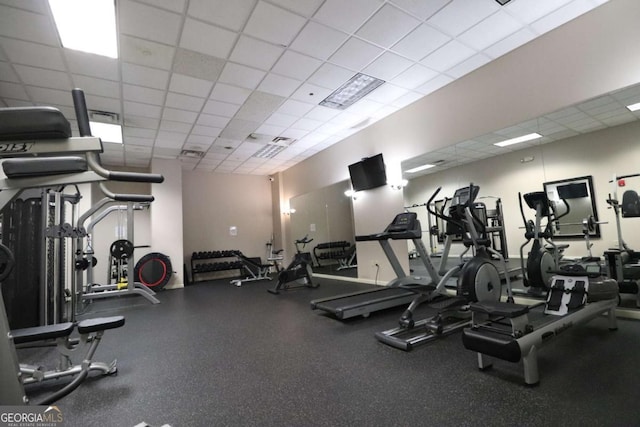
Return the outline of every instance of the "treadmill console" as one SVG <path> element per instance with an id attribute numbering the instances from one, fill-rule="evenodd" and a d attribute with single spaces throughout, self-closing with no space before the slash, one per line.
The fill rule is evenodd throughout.
<path id="1" fill-rule="evenodd" d="M 414 212 L 405 212 L 397 215 L 389 226 L 385 229 L 385 233 L 397 233 L 411 231 L 420 228 L 419 223 L 417 219 L 417 214 Z"/>

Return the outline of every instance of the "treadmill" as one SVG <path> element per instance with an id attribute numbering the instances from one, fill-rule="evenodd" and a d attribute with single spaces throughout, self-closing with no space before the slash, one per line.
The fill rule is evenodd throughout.
<path id="1" fill-rule="evenodd" d="M 438 277 L 437 272 L 431 263 L 426 249 L 421 239 L 422 233 L 420 223 L 415 212 L 405 212 L 397 215 L 384 232 L 368 235 L 355 236 L 355 241 L 377 241 L 381 246 L 397 277 L 386 285 L 375 289 L 343 294 L 311 301 L 311 308 L 327 312 L 339 319 L 346 319 L 358 316 L 368 317 L 373 312 L 399 306 L 408 306 L 416 296 L 416 293 L 406 288 L 424 286 L 435 286 L 430 277 Z M 429 273 L 429 277 L 410 276 L 406 274 L 390 244 L 390 240 L 412 240 L 421 259 Z"/>

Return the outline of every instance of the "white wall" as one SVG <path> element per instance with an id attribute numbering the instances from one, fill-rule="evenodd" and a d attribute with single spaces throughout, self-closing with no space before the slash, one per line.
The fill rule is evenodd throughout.
<path id="1" fill-rule="evenodd" d="M 180 162 L 173 160 L 166 160 L 154 158 L 152 162 L 152 172 L 162 174 L 165 179 L 164 183 L 151 185 L 151 192 L 155 199 L 150 208 L 151 218 L 151 243 L 153 251 L 162 253 L 170 257 L 174 273 L 166 288 L 178 288 L 184 286 L 183 264 L 183 206 L 182 183 L 182 172 Z"/>
<path id="2" fill-rule="evenodd" d="M 271 183 L 267 177 L 263 176 L 213 173 L 193 171 L 184 171 L 182 189 L 184 208 L 183 216 L 184 224 L 184 261 L 189 263 L 192 252 L 236 249 L 241 251 L 247 256 L 265 259 L 267 242 L 273 233 Z M 237 235 L 230 235 L 230 227 L 236 227 Z"/>
<path id="3" fill-rule="evenodd" d="M 637 71 L 640 67 L 640 20 L 640 2 L 633 0 L 616 0 L 609 2 L 513 51 L 306 160 L 282 173 L 281 203 L 293 196 L 332 184 L 348 177 L 347 166 L 361 158 L 382 152 L 393 179 L 403 160 L 503 128 L 636 83 L 640 80 Z M 371 201 L 353 204 L 356 233 L 377 231 L 403 208 L 402 195 L 392 196 L 388 188 L 368 192 Z M 358 246 L 358 261 L 367 267 L 378 255 Z M 358 272 L 363 277 L 371 277 L 371 272 Z"/>
<path id="4" fill-rule="evenodd" d="M 479 196 L 497 196 L 502 198 L 509 253 L 512 257 L 518 256 L 519 247 L 524 241 L 524 230 L 517 228 L 523 226 L 518 203 L 518 192 L 543 191 L 543 182 L 560 180 L 592 175 L 597 213 L 600 221 L 609 221 L 601 227 L 601 239 L 591 238 L 593 256 L 600 256 L 606 249 L 617 246 L 617 235 L 613 211 L 609 209 L 606 200 L 613 187 L 608 181 L 616 174 L 620 175 L 640 172 L 640 145 L 640 121 L 624 125 L 570 138 L 560 141 L 514 152 L 413 179 L 405 189 L 406 204 L 425 203 L 437 187 L 443 187 L 439 197 L 446 196 L 451 197 L 454 190 L 472 182 L 480 186 Z M 640 247 L 640 232 L 635 219 L 625 219 L 622 223 L 624 238 L 632 247 Z M 570 257 L 580 257 L 587 255 L 584 240 L 572 240 L 565 254 Z M 640 178 L 628 180 L 628 188 L 640 189 Z M 533 211 L 525 206 L 525 216 L 533 219 Z M 533 162 L 521 163 L 521 158 L 534 156 Z M 423 208 L 418 211 L 422 222 L 425 217 Z M 492 207 L 494 201 L 486 200 L 487 206 Z"/>

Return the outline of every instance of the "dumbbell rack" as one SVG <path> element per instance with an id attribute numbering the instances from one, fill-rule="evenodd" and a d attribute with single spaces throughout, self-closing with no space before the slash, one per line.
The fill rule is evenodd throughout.
<path id="1" fill-rule="evenodd" d="M 211 274 L 223 271 L 235 270 L 239 270 L 243 268 L 243 263 L 236 258 L 237 250 L 222 250 L 220 251 L 205 251 L 193 252 L 191 258 L 191 268 L 192 282 L 194 283 L 211 280 Z M 218 260 L 226 258 L 230 259 L 233 258 L 233 260 L 210 262 L 205 262 L 214 259 Z M 205 274 L 209 275 L 208 278 L 200 279 L 196 279 L 196 275 L 201 277 Z"/>

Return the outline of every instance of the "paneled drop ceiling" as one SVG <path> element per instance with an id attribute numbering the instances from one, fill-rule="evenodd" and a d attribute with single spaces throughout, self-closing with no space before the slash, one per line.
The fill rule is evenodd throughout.
<path id="1" fill-rule="evenodd" d="M 74 86 L 85 89 L 89 109 L 116 113 L 124 127 L 124 145 L 106 144 L 102 159 L 105 164 L 147 168 L 152 157 L 181 160 L 184 169 L 230 173 L 268 175 L 291 166 L 548 31 L 596 7 L 608 0 L 513 0 L 504 7 L 492 0 L 116 0 L 119 33 L 119 59 L 112 59 L 61 48 L 47 0 L 0 0 L 0 106 L 52 105 L 58 107 L 74 123 L 70 91 Z M 317 104 L 359 71 L 387 82 L 344 111 L 331 109 Z M 271 158 L 259 158 L 254 155 L 279 136 L 287 147 Z M 542 124 L 524 124 L 525 128 L 558 124 L 557 118 L 545 117 Z M 467 141 L 461 149 L 483 141 Z M 183 149 L 197 153 L 183 156 Z"/>

